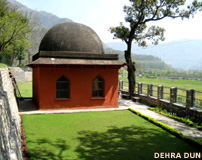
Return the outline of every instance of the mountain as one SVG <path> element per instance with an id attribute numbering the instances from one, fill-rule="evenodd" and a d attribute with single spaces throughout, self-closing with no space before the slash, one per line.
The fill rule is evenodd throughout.
<path id="1" fill-rule="evenodd" d="M 36 16 L 39 21 L 40 26 L 37 26 L 41 28 L 46 28 L 48 29 L 58 24 L 67 22 L 71 22 L 73 21 L 67 18 L 60 18 L 55 15 L 54 15 L 51 13 L 50 13 L 43 11 L 36 11 L 31 9 L 24 5 L 20 3 L 15 0 L 7 0 L 10 4 L 14 6 L 17 6 L 21 9 L 19 10 L 27 11 L 29 13 L 33 12 L 33 15 L 37 15 Z"/>
<path id="2" fill-rule="evenodd" d="M 141 69 L 158 70 L 165 70 L 172 69 L 172 67 L 167 64 L 159 58 L 151 55 L 146 55 L 132 54 L 132 57 L 134 61 L 135 59 L 136 67 L 139 71 Z M 125 62 L 124 53 L 123 51 L 118 50 L 114 50 L 105 44 L 104 47 L 106 55 L 107 54 L 118 54 L 119 56 L 119 60 L 123 61 L 124 62 Z"/>
<path id="3" fill-rule="evenodd" d="M 196 40 L 186 39 L 188 40 L 183 40 L 173 41 L 165 43 L 162 43 L 156 46 L 152 45 L 148 45 L 148 47 L 144 49 L 143 49 L 139 47 L 135 44 L 133 44 L 132 53 L 144 55 L 151 55 L 156 56 L 163 60 L 166 63 L 172 66 L 173 68 L 187 70 L 202 70 L 202 40 Z M 120 50 L 122 51 L 126 50 L 127 47 L 125 43 L 121 42 L 110 42 L 112 43 L 107 43 L 108 46 L 116 50 Z"/>
<path id="4" fill-rule="evenodd" d="M 38 18 L 39 18 L 41 22 L 41 26 L 45 28 L 49 28 L 48 29 L 58 24 L 67 22 L 71 22 L 73 21 L 67 18 L 60 18 L 50 13 L 44 11 L 40 11 L 39 13 L 38 11 Z"/>

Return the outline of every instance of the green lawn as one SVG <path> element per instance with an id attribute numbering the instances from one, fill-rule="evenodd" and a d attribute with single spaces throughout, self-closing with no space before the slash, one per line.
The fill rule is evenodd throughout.
<path id="1" fill-rule="evenodd" d="M 22 97 L 32 97 L 32 82 L 21 82 L 17 84 L 18 86 Z"/>
<path id="2" fill-rule="evenodd" d="M 32 160 L 38 160 L 42 159 L 53 160 L 149 160 L 154 159 L 154 152 L 180 152 L 182 156 L 184 152 L 199 152 L 200 150 L 188 144 L 184 141 L 175 137 L 169 133 L 145 120 L 129 111 L 113 111 L 109 112 L 99 112 L 83 113 L 61 114 L 37 115 L 23 115 L 23 119 L 28 147 Z"/>

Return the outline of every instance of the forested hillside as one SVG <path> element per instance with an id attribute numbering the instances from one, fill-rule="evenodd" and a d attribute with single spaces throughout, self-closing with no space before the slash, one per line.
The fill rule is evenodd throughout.
<path id="1" fill-rule="evenodd" d="M 143 49 L 144 48 L 139 47 L 135 44 L 133 44 L 132 52 L 136 54 L 147 55 L 151 55 L 156 56 L 160 58 L 166 63 L 170 65 L 174 68 L 176 69 L 191 70 L 202 70 L 202 40 L 198 40 L 186 39 L 185 40 L 181 40 L 163 43 L 156 46 L 152 45 L 148 45 L 148 47 Z M 119 50 L 124 51 L 126 48 L 126 44 L 122 42 L 113 42 L 111 43 L 107 43 L 108 46 L 116 50 Z"/>
<path id="2" fill-rule="evenodd" d="M 159 58 L 151 55 L 146 55 L 132 54 L 132 57 L 136 65 L 136 68 L 139 70 L 152 69 L 165 70 L 172 69 L 172 67 L 168 65 L 163 61 Z M 124 62 L 125 62 L 124 53 L 123 51 L 117 50 L 113 50 L 110 48 L 106 46 L 103 48 L 105 48 L 105 52 L 109 54 L 114 53 L 114 54 L 118 54 L 119 55 L 119 59 Z"/>

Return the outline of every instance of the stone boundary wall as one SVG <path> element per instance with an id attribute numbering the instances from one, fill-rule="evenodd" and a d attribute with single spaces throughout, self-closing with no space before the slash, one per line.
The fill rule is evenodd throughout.
<path id="1" fill-rule="evenodd" d="M 10 80 L 8 68 L 2 68 L 4 69 L 0 69 L 0 160 L 23 160 L 22 153 L 21 138 L 20 117 L 18 113 L 18 108 L 15 96 L 14 95 L 14 91 L 11 79 Z"/>
<path id="2" fill-rule="evenodd" d="M 14 67 L 10 67 L 10 69 L 15 78 L 17 82 L 25 82 L 32 81 L 32 69 L 30 68 L 26 68 Z"/>

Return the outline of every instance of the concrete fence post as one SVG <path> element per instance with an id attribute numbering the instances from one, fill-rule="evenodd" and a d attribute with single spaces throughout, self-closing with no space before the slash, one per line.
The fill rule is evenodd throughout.
<path id="1" fill-rule="evenodd" d="M 138 95 L 142 94 L 143 90 L 142 85 L 143 84 L 139 82 L 138 85 Z"/>
<path id="2" fill-rule="evenodd" d="M 171 88 L 170 89 L 170 103 L 172 103 L 172 104 L 177 102 L 177 87 L 173 87 Z"/>
<path id="3" fill-rule="evenodd" d="M 154 85 L 151 84 L 147 85 L 147 97 L 153 96 L 153 86 Z"/>
<path id="4" fill-rule="evenodd" d="M 159 84 L 157 92 L 157 96 L 158 100 L 165 98 L 163 96 L 164 88 L 161 84 L 160 86 Z"/>
<path id="5" fill-rule="evenodd" d="M 177 101 L 177 87 L 174 87 L 170 88 L 170 110 L 173 114 L 173 103 L 176 103 Z"/>
<path id="6" fill-rule="evenodd" d="M 123 80 L 120 80 L 119 83 L 119 91 L 122 91 L 123 89 Z"/>
<path id="7" fill-rule="evenodd" d="M 193 107 L 194 107 L 195 103 L 195 90 L 191 89 L 189 90 L 187 90 L 186 93 L 186 106 L 187 110 L 188 110 Z"/>
<path id="8" fill-rule="evenodd" d="M 153 96 L 153 85 L 151 83 L 150 88 L 150 96 Z"/>
<path id="9" fill-rule="evenodd" d="M 147 85 L 147 97 L 150 97 L 150 85 Z"/>

